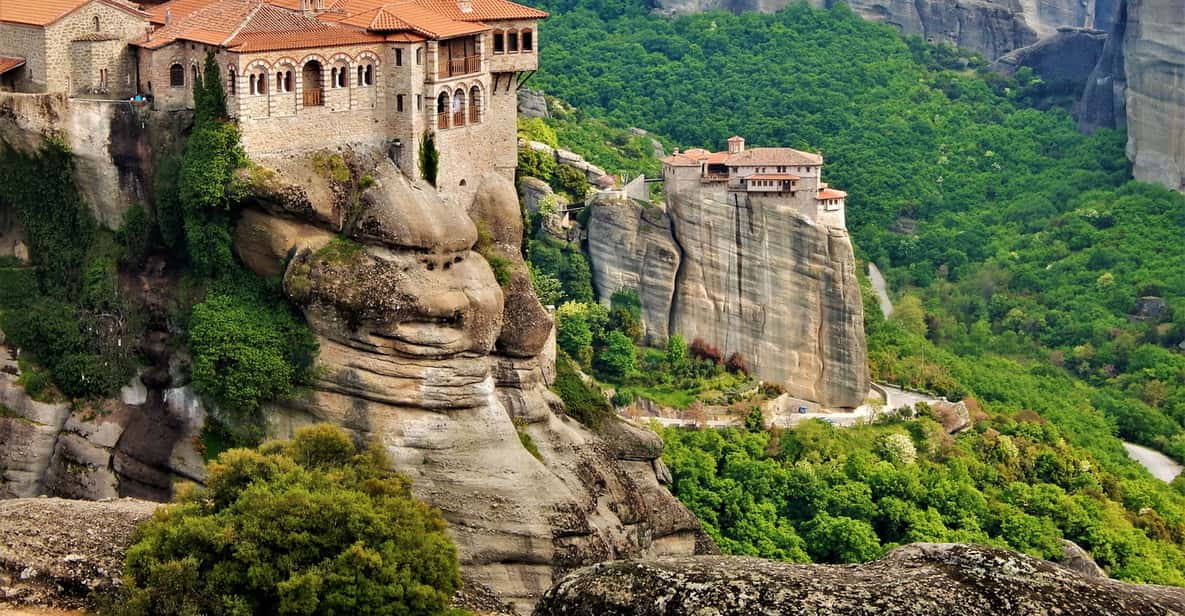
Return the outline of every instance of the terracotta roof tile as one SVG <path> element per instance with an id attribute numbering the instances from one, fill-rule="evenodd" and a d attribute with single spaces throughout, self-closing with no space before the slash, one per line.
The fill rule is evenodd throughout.
<path id="1" fill-rule="evenodd" d="M 790 148 L 776 148 L 761 147 L 748 149 L 730 156 L 727 161 L 727 165 L 732 166 L 777 165 L 784 165 L 815 166 L 822 165 L 823 160 L 821 155 L 797 150 Z"/>
<path id="2" fill-rule="evenodd" d="M 233 51 L 245 53 L 297 49 L 380 42 L 385 38 L 381 35 L 348 28 L 330 28 L 326 30 L 299 32 L 266 32 L 243 34 L 236 37 L 228 46 Z"/>
<path id="3" fill-rule="evenodd" d="M 716 152 L 708 155 L 706 159 L 707 164 L 712 165 L 725 164 L 730 156 L 728 152 Z"/>
<path id="4" fill-rule="evenodd" d="M 0 56 L 0 74 L 2 74 L 20 67 L 24 65 L 26 61 L 24 58 L 12 56 Z"/>
<path id="5" fill-rule="evenodd" d="M 39 26 L 46 26 L 55 22 L 92 1 L 97 1 L 126 11 L 135 15 L 147 18 L 147 14 L 134 5 L 120 0 L 2 0 L 0 4 L 0 22 L 5 22 Z"/>
<path id="6" fill-rule="evenodd" d="M 447 16 L 453 19 L 464 21 L 490 21 L 516 19 L 543 19 L 548 17 L 548 13 L 507 0 L 472 0 L 472 12 L 462 12 L 456 0 L 416 0 L 430 10 Z"/>
<path id="7" fill-rule="evenodd" d="M 847 194 L 846 192 L 828 188 L 819 191 L 817 198 L 819 200 L 834 199 L 841 199 L 846 198 Z"/>
<path id="8" fill-rule="evenodd" d="M 699 167 L 701 163 L 683 154 L 679 153 L 680 154 L 673 154 L 662 159 L 662 163 L 674 166 L 686 166 Z"/>
<path id="9" fill-rule="evenodd" d="M 148 48 L 158 48 L 177 40 L 185 40 L 229 47 L 246 46 L 242 51 L 258 51 L 346 44 L 332 41 L 341 39 L 340 32 L 329 33 L 330 26 L 300 13 L 255 0 L 214 0 L 203 7 L 193 11 L 181 18 L 174 17 L 169 25 L 160 28 L 139 44 Z M 349 42 L 355 42 L 358 32 L 348 31 L 353 37 Z M 364 41 L 382 40 L 372 36 Z M 283 43 L 284 39 L 291 40 L 290 46 Z M 322 35 L 318 42 L 317 35 Z"/>
<path id="10" fill-rule="evenodd" d="M 165 23 L 167 15 L 173 22 L 182 19 L 193 12 L 207 6 L 212 3 L 212 0 L 171 0 L 171 1 L 151 6 L 146 8 L 152 23 L 160 25 Z"/>

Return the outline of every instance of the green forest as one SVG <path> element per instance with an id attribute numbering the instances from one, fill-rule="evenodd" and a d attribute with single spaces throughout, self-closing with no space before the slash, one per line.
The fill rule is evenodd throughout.
<path id="1" fill-rule="evenodd" d="M 1026 70 L 1009 79 L 990 71 L 984 58 L 947 46 L 934 46 L 856 16 L 843 6 L 821 11 L 798 4 L 773 15 L 711 13 L 674 19 L 654 14 L 646 4 L 610 0 L 567 0 L 538 4 L 554 13 L 542 28 L 541 71 L 532 84 L 563 101 L 563 113 L 546 121 L 564 144 L 613 172 L 653 174 L 654 158 L 647 153 L 624 165 L 623 153 L 638 150 L 625 129 L 640 126 L 669 146 L 721 148 L 734 133 L 756 145 L 793 147 L 824 153 L 826 181 L 849 192 L 846 216 L 860 260 L 878 263 L 897 294 L 898 313 L 888 322 L 872 302 L 865 309 L 873 378 L 968 401 L 981 413 L 975 432 L 950 439 L 924 420 L 843 430 L 820 424 L 781 433 L 664 430 L 677 495 L 695 511 L 727 552 L 803 561 L 849 562 L 873 558 L 895 544 L 923 540 L 991 542 L 1052 558 L 1065 537 L 1085 547 L 1111 574 L 1124 579 L 1184 585 L 1185 505 L 1180 479 L 1171 489 L 1128 460 L 1117 437 L 1151 446 L 1185 461 L 1185 358 L 1177 347 L 1185 338 L 1185 277 L 1177 266 L 1184 256 L 1185 196 L 1131 179 L 1121 131 L 1077 132 L 1073 119 Z M 609 378 L 599 357 L 610 345 L 594 340 L 593 372 Z M 661 366 L 661 350 L 641 350 L 636 361 Z M 906 462 L 887 442 L 911 451 Z"/>

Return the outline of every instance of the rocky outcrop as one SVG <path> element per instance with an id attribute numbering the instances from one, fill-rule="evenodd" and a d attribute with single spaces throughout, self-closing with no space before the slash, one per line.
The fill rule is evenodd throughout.
<path id="1" fill-rule="evenodd" d="M 8 604 L 71 607 L 89 606 L 95 594 L 114 590 L 123 566 L 123 554 L 137 525 L 151 516 L 159 503 L 130 499 L 112 500 L 100 502 L 66 500 L 54 498 L 0 500 L 0 605 Z"/>
<path id="2" fill-rule="evenodd" d="M 864 401 L 869 385 L 863 329 L 863 311 L 850 241 L 844 229 L 825 226 L 759 198 L 743 204 L 725 203 L 696 190 L 686 194 L 667 190 L 667 212 L 623 200 L 600 200 L 592 205 L 588 244 L 595 286 L 602 299 L 623 288 L 636 289 L 642 302 L 644 332 L 653 344 L 664 340 L 669 333 L 678 333 L 689 341 L 701 339 L 728 355 L 739 352 L 757 378 L 783 384 L 792 395 L 835 407 L 856 407 Z"/>
<path id="3" fill-rule="evenodd" d="M 663 346 L 669 336 L 676 277 L 682 257 L 680 249 L 672 234 L 670 217 L 656 207 L 645 207 L 624 199 L 604 199 L 593 203 L 589 218 L 589 238 L 588 247 L 595 288 L 598 297 L 607 298 L 620 289 L 636 289 L 639 294 L 646 345 Z"/>
<path id="4" fill-rule="evenodd" d="M 544 118 L 549 117 L 549 113 L 546 100 L 542 91 L 528 88 L 520 88 L 517 93 L 517 107 L 519 116 L 527 118 Z"/>
<path id="5" fill-rule="evenodd" d="M 694 517 L 659 483 L 655 466 L 662 446 L 649 431 L 619 424 L 609 442 L 563 415 L 563 404 L 547 389 L 554 376 L 554 330 L 550 316 L 534 296 L 519 252 L 522 233 L 517 197 L 510 179 L 494 174 L 481 179 L 472 203 L 460 204 L 424 184 L 409 180 L 388 160 L 350 151 L 341 153 L 350 169 L 373 177 L 374 184 L 356 194 L 357 210 L 336 219 L 315 214 L 326 208 L 278 208 L 273 205 L 302 184 L 301 175 L 267 161 L 257 161 L 275 172 L 253 193 L 260 204 L 240 224 L 283 228 L 292 245 L 253 251 L 247 244 L 257 232 L 236 232 L 237 251 L 254 255 L 249 264 L 260 272 L 283 270 L 285 291 L 302 310 L 320 340 L 319 380 L 305 396 L 268 408 L 271 434 L 286 437 L 301 425 L 329 421 L 383 445 L 397 469 L 413 478 L 416 494 L 444 511 L 457 544 L 466 581 L 490 588 L 499 598 L 526 610 L 563 572 L 605 559 L 644 555 L 689 554 L 713 549 Z M 325 232 L 346 237 L 318 248 L 306 241 Z M 521 442 L 528 437 L 540 454 L 535 458 Z"/>
<path id="6" fill-rule="evenodd" d="M 1133 173 L 1137 179 L 1158 183 L 1176 190 L 1185 190 L 1185 34 L 1185 6 L 1177 0 L 1127 0 L 1123 61 L 1126 84 L 1125 100 L 1128 135 L 1127 153 L 1134 166 Z"/>
<path id="7" fill-rule="evenodd" d="M 1011 75 L 1021 67 L 1029 67 L 1044 83 L 1048 94 L 1066 94 L 1075 97 L 1082 93 L 1091 75 L 1103 54 L 1104 47 L 1108 39 L 1107 34 L 1100 30 L 1082 28 L 1062 27 L 1054 35 L 1044 38 L 1032 45 L 1013 51 L 1001 57 L 992 66 L 1003 74 Z"/>
<path id="8" fill-rule="evenodd" d="M 799 565 L 738 557 L 695 557 L 602 563 L 570 574 L 549 591 L 536 609 L 535 616 L 674 616 L 705 614 L 732 615 L 760 614 L 769 615 L 827 614 L 833 616 L 873 614 L 923 616 L 973 616 L 1061 614 L 1067 616 L 1147 616 L 1185 613 L 1185 589 L 1124 583 L 1082 575 L 1070 569 L 1004 549 L 955 544 L 914 544 L 895 549 L 879 561 L 857 565 Z"/>

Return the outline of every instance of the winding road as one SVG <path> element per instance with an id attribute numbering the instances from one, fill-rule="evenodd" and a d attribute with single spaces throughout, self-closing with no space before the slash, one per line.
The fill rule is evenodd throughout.
<path id="1" fill-rule="evenodd" d="M 1183 471 L 1182 465 L 1161 453 L 1152 449 L 1123 441 L 1123 445 L 1129 456 L 1141 464 L 1156 478 L 1169 483 Z"/>
<path id="2" fill-rule="evenodd" d="M 871 284 L 878 298 L 882 313 L 886 318 L 891 316 L 894 308 L 890 298 L 887 292 L 886 282 L 880 271 L 874 263 L 870 261 L 868 265 L 868 271 Z"/>

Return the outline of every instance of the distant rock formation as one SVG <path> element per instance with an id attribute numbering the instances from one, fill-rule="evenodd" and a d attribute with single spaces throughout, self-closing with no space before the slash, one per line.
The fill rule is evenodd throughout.
<path id="1" fill-rule="evenodd" d="M 380 153 L 356 150 L 341 153 L 354 178 L 370 175 L 374 184 L 352 195 L 349 184 L 310 173 L 313 164 L 303 158 L 255 161 L 273 171 L 251 193 L 252 206 L 237 227 L 235 248 L 258 273 L 283 271 L 285 292 L 302 310 L 320 340 L 320 379 L 304 397 L 268 407 L 271 434 L 282 437 L 311 422 L 332 422 L 383 445 L 398 470 L 412 477 L 416 494 L 444 512 L 458 546 L 465 579 L 491 588 L 498 598 L 528 610 L 559 575 L 576 567 L 611 558 L 701 553 L 715 549 L 695 518 L 660 484 L 662 441 L 650 431 L 614 421 L 597 435 L 563 415 L 563 404 L 547 387 L 555 378 L 552 318 L 535 298 L 521 254 L 522 222 L 513 182 L 494 173 L 481 178 L 472 202 L 461 203 L 405 176 Z M 349 246 L 322 250 L 336 235 L 351 238 Z M 540 453 L 537 459 L 520 441 L 528 436 Z M 497 258 L 504 277 L 500 284 L 490 263 Z M 272 238 L 260 251 L 259 238 Z"/>
<path id="2" fill-rule="evenodd" d="M 1137 179 L 1159 183 L 1175 190 L 1185 191 L 1185 5 L 1179 0 L 1127 0 L 1123 63 L 1126 85 L 1125 101 L 1128 135 L 1127 153 L 1134 166 L 1133 172 Z"/>
<path id="3" fill-rule="evenodd" d="M 744 207 L 668 192 L 668 212 L 618 199 L 596 201 L 590 214 L 588 246 L 594 283 L 601 298 L 625 287 L 639 291 L 645 335 L 649 344 L 663 344 L 670 333 L 679 333 L 690 342 L 700 337 L 726 354 L 741 353 L 755 376 L 785 385 L 790 394 L 834 407 L 857 407 L 866 397 L 869 385 L 863 329 L 863 308 L 850 241 L 844 229 L 815 224 L 803 216 L 767 208 L 762 201 Z"/>
<path id="4" fill-rule="evenodd" d="M 1019 67 L 1029 67 L 1037 77 L 1041 78 L 1049 91 L 1077 96 L 1082 93 L 1091 75 L 1103 54 L 1108 37 L 1104 31 L 1084 28 L 1062 27 L 1053 35 L 1042 39 L 1034 44 L 1005 54 L 994 63 L 994 68 L 1005 74 L 1012 75 Z"/>
<path id="5" fill-rule="evenodd" d="M 1066 568 L 1005 549 L 956 544 L 914 544 L 897 548 L 878 561 L 856 565 L 798 565 L 741 557 L 694 557 L 608 562 L 579 570 L 562 579 L 539 603 L 534 616 L 688 616 L 701 614 L 789 616 L 803 614 L 851 615 L 976 616 L 1059 614 L 1065 616 L 1147 616 L 1185 613 L 1185 589 L 1125 583 L 1084 575 Z"/>

